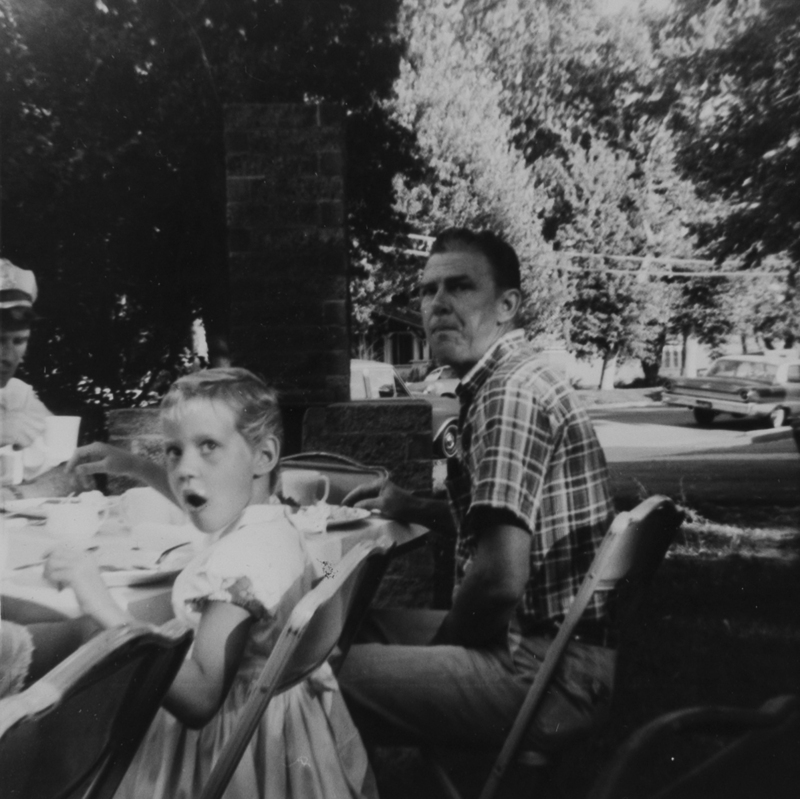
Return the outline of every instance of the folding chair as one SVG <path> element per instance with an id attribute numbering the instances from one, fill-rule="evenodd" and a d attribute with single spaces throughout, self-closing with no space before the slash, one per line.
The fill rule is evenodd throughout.
<path id="1" fill-rule="evenodd" d="M 639 799 L 755 799 L 762 796 L 771 799 L 793 799 L 800 796 L 800 697 L 782 696 L 770 700 L 755 710 L 729 707 L 703 706 L 685 709 L 663 715 L 640 728 L 621 747 L 590 792 L 589 799 L 623 799 L 630 796 Z"/>
<path id="2" fill-rule="evenodd" d="M 334 651 L 345 633 L 352 639 L 356 624 L 366 610 L 376 571 L 381 573 L 388 552 L 381 542 L 361 542 L 347 553 L 330 577 L 323 577 L 317 585 L 299 601 L 293 610 L 261 673 L 253 686 L 236 728 L 223 747 L 199 799 L 219 799 L 225 790 L 269 703 L 274 696 L 301 682 L 325 662 Z"/>
<path id="3" fill-rule="evenodd" d="M 137 623 L 101 632 L 21 693 L 0 700 L 0 795 L 5 799 L 106 799 L 114 794 L 185 656 L 191 643 L 192 632 L 174 619 L 158 629 Z"/>
<path id="4" fill-rule="evenodd" d="M 388 478 L 388 470 L 381 466 L 367 466 L 345 456 L 334 453 L 322 452 L 304 452 L 282 458 L 281 463 L 283 467 L 295 469 L 310 469 L 318 471 L 328 476 L 330 483 L 330 488 L 327 502 L 331 504 L 341 504 L 342 499 L 352 490 L 363 483 L 376 478 Z"/>
<path id="5" fill-rule="evenodd" d="M 541 769 L 550 765 L 548 756 L 534 751 L 521 751 L 522 741 L 582 615 L 596 591 L 615 592 L 609 599 L 609 609 L 614 612 L 614 622 L 618 625 L 623 622 L 622 613 L 628 615 L 662 560 L 683 518 L 670 499 L 663 496 L 652 496 L 631 510 L 617 515 L 603 541 L 586 576 L 567 613 L 524 700 L 480 794 L 480 799 L 491 799 L 496 793 L 512 762 Z M 452 799 L 460 799 L 460 794 L 435 750 L 425 750 L 424 755 L 444 793 Z"/>

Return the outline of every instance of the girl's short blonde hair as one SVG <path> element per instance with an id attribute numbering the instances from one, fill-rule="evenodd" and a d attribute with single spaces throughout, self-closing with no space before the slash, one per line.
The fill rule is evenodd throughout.
<path id="1" fill-rule="evenodd" d="M 243 368 L 228 367 L 203 370 L 182 377 L 174 382 L 162 400 L 160 408 L 162 418 L 169 417 L 181 404 L 194 399 L 203 399 L 222 402 L 235 412 L 237 431 L 255 448 L 269 435 L 275 436 L 283 448 L 283 426 L 277 392 L 258 376 Z"/>

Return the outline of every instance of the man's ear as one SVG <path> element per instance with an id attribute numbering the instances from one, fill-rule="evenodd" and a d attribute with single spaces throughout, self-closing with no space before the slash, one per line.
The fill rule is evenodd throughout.
<path id="1" fill-rule="evenodd" d="M 254 477 L 261 477 L 275 470 L 278 465 L 280 458 L 280 444 L 278 440 L 275 436 L 266 436 L 260 443 L 257 448 L 256 459 L 254 467 Z"/>
<path id="2" fill-rule="evenodd" d="M 521 290 L 510 288 L 502 291 L 498 298 L 498 322 L 503 323 L 513 321 L 519 312 L 522 301 Z"/>

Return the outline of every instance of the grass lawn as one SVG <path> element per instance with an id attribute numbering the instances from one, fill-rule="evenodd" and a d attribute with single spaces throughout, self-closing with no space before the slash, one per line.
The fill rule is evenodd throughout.
<path id="1" fill-rule="evenodd" d="M 712 521 L 687 508 L 687 521 L 656 576 L 633 624 L 626 631 L 621 642 L 617 689 L 610 723 L 599 734 L 566 754 L 554 781 L 557 796 L 567 799 L 584 797 L 603 766 L 623 740 L 644 723 L 664 713 L 689 706 L 710 703 L 753 708 L 772 697 L 800 691 L 800 508 L 766 510 L 745 508 L 703 509 Z M 435 796 L 420 761 L 409 752 L 379 752 L 375 762 L 382 799 Z"/>

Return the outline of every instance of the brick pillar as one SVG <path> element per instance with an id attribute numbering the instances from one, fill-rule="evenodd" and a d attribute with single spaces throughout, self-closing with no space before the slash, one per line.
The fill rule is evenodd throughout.
<path id="1" fill-rule="evenodd" d="M 341 107 L 325 104 L 232 104 L 225 109 L 228 239 L 231 298 L 230 344 L 233 360 L 265 376 L 281 393 L 287 428 L 287 452 L 300 450 L 302 415 L 308 408 L 349 399 L 349 319 L 344 197 L 344 116 Z"/>

